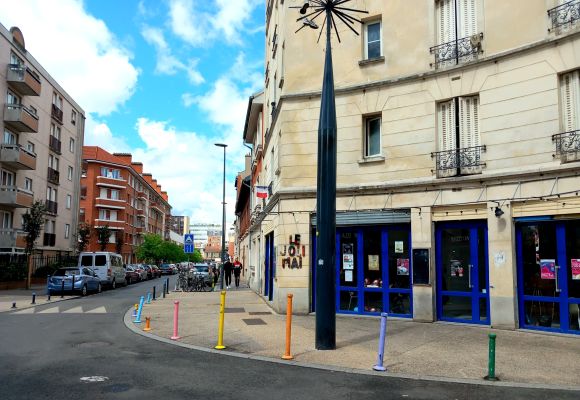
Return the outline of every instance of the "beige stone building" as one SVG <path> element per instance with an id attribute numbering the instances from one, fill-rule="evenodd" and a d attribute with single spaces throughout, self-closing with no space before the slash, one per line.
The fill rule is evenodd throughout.
<path id="1" fill-rule="evenodd" d="M 389 1 L 353 0 L 348 7 L 367 10 L 358 37 L 339 22 L 340 44 L 332 35 L 338 130 L 336 284 L 336 308 L 339 313 L 378 315 L 380 311 L 419 321 L 450 321 L 513 329 L 521 328 L 580 334 L 580 162 L 580 0 L 459 0 Z M 253 147 L 255 171 L 252 177 L 251 224 L 239 247 L 250 259 L 250 285 L 268 299 L 275 310 L 284 310 L 287 293 L 294 293 L 294 309 L 304 313 L 315 310 L 313 257 L 315 253 L 317 134 L 325 40 L 316 43 L 320 32 L 307 27 L 296 34 L 298 11 L 290 8 L 303 2 L 271 0 L 267 2 L 264 96 L 250 98 L 244 140 Z M 267 186 L 270 193 L 264 202 L 255 197 L 257 185 Z"/>
<path id="2" fill-rule="evenodd" d="M 35 200 L 43 200 L 47 208 L 47 216 L 43 232 L 38 240 L 36 248 L 46 254 L 51 254 L 74 251 L 76 244 L 76 235 L 78 223 L 82 147 L 84 135 L 84 111 L 33 57 L 26 49 L 24 36 L 18 28 L 7 29 L 0 24 L 0 90 L 5 96 L 2 118 L 2 143 L 0 147 L 0 171 L 1 175 L 0 192 L 0 253 L 22 252 L 25 246 L 21 230 L 22 216 Z"/>

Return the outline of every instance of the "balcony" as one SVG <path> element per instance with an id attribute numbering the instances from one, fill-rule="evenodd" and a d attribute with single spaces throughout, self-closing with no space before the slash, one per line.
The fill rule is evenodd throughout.
<path id="1" fill-rule="evenodd" d="M 39 126 L 38 117 L 34 113 L 21 104 L 5 104 L 4 119 L 5 124 L 18 132 L 38 132 L 38 124 Z"/>
<path id="2" fill-rule="evenodd" d="M 165 211 L 162 204 L 158 202 L 151 202 L 150 206 L 152 207 L 150 208 L 155 208 L 157 210 L 161 213 L 164 213 Z"/>
<path id="3" fill-rule="evenodd" d="M 41 92 L 41 82 L 28 67 L 16 64 L 9 64 L 7 71 L 7 82 L 18 92 L 23 95 L 34 96 L 39 96 Z"/>
<path id="4" fill-rule="evenodd" d="M 144 192 L 144 191 L 140 190 L 142 191 L 137 190 L 136 194 L 137 198 L 141 199 L 146 200 L 146 196 Z"/>
<path id="5" fill-rule="evenodd" d="M 140 235 L 142 235 L 144 232 L 144 227 L 135 227 L 135 234 Z"/>
<path id="6" fill-rule="evenodd" d="M 61 154 L 61 141 L 57 138 L 51 135 L 49 137 L 49 146 L 50 150 L 51 150 L 57 153 L 57 154 Z"/>
<path id="7" fill-rule="evenodd" d="M 58 203 L 53 201 L 47 200 L 45 204 L 46 210 L 47 213 L 53 215 L 57 215 L 58 207 Z"/>
<path id="8" fill-rule="evenodd" d="M 14 229 L 0 229 L 0 249 L 25 248 L 26 246 L 25 233 Z"/>
<path id="9" fill-rule="evenodd" d="M 100 208 L 116 209 L 121 210 L 125 210 L 126 204 L 127 203 L 123 200 L 119 200 L 104 198 L 97 198 L 95 202 L 95 207 Z"/>
<path id="10" fill-rule="evenodd" d="M 102 227 L 107 226 L 111 229 L 120 230 L 124 230 L 125 228 L 125 221 L 119 220 L 109 220 L 95 219 L 94 223 L 94 227 Z"/>
<path id="11" fill-rule="evenodd" d="M 126 182 L 124 179 L 120 179 L 109 177 L 101 176 L 97 176 L 97 186 L 103 186 L 115 188 L 120 189 L 125 189 L 126 187 Z"/>
<path id="12" fill-rule="evenodd" d="M 85 199 L 87 195 L 87 186 L 81 186 L 81 188 L 80 195 L 81 199 Z"/>
<path id="13" fill-rule="evenodd" d="M 431 158 L 436 157 L 436 173 L 438 178 L 450 177 L 460 175 L 469 175 L 481 173 L 485 163 L 481 163 L 481 153 L 486 150 L 486 146 L 474 146 L 476 147 L 462 148 L 451 150 L 431 153 Z"/>
<path id="14" fill-rule="evenodd" d="M 137 217 L 140 218 L 145 218 L 145 211 L 141 209 L 138 209 L 136 212 Z"/>
<path id="15" fill-rule="evenodd" d="M 63 123 L 63 111 L 54 104 L 52 104 L 51 113 L 52 118 L 54 119 L 61 124 Z"/>
<path id="16" fill-rule="evenodd" d="M 48 247 L 53 247 L 55 246 L 56 238 L 56 234 L 52 233 L 44 233 L 43 238 L 43 246 Z"/>
<path id="17" fill-rule="evenodd" d="M 0 205 L 7 207 L 16 208 L 30 208 L 33 203 L 33 193 L 26 191 L 15 186 L 0 186 Z"/>
<path id="18" fill-rule="evenodd" d="M 551 27 L 550 31 L 560 31 L 570 27 L 576 24 L 580 19 L 580 0 L 572 0 L 553 8 L 548 11 L 548 15 L 551 22 Z"/>
<path id="19" fill-rule="evenodd" d="M 58 185 L 59 183 L 59 171 L 54 169 L 50 167 L 48 167 L 47 180 L 52 183 Z"/>
<path id="20" fill-rule="evenodd" d="M 24 170 L 36 170 L 36 154 L 29 151 L 18 145 L 4 144 L 0 146 L 0 162 L 9 167 L 13 169 Z"/>
<path id="21" fill-rule="evenodd" d="M 562 163 L 572 162 L 580 160 L 580 130 L 552 135 L 552 139 L 556 146 L 556 154 L 560 159 Z"/>
<path id="22" fill-rule="evenodd" d="M 435 46 L 430 48 L 430 53 L 435 55 L 435 62 L 430 64 L 436 68 L 442 68 L 456 65 L 467 62 L 476 60 L 481 51 L 481 42 L 483 38 L 483 33 L 479 33 L 471 36 Z"/>

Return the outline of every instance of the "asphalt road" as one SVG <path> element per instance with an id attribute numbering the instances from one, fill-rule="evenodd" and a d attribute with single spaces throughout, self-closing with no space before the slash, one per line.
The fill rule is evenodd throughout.
<path id="1" fill-rule="evenodd" d="M 155 283 L 162 286 L 162 280 L 155 280 L 112 291 L 59 303 L 59 312 L 41 312 L 55 310 L 54 305 L 38 307 L 34 313 L 0 313 L 0 399 L 253 399 L 472 399 L 579 399 L 578 392 L 486 386 L 381 377 L 319 370 L 230 357 L 186 349 L 158 342 L 135 334 L 124 326 L 123 317 L 128 308 Z"/>

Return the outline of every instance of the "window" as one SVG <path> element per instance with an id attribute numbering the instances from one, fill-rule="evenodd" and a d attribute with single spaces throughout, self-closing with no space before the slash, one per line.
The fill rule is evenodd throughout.
<path id="1" fill-rule="evenodd" d="M 34 153 L 35 153 L 35 147 L 34 143 L 33 143 L 29 141 L 28 141 L 26 145 L 26 148 L 29 152 Z"/>
<path id="2" fill-rule="evenodd" d="M 50 220 L 46 220 L 45 225 L 45 233 L 54 234 L 56 225 L 55 221 Z"/>
<path id="3" fill-rule="evenodd" d="M 10 91 L 8 91 L 6 100 L 7 104 L 17 105 L 21 104 L 21 100 L 19 96 Z"/>
<path id="4" fill-rule="evenodd" d="M 71 113 L 71 123 L 74 125 L 76 125 L 77 115 L 76 111 L 72 110 Z"/>
<path id="5" fill-rule="evenodd" d="M 64 233 L 64 238 L 67 239 L 70 237 L 70 224 L 65 224 Z"/>
<path id="6" fill-rule="evenodd" d="M 53 92 L 52 104 L 56 106 L 58 109 L 62 110 L 63 106 L 63 101 L 62 97 L 55 92 Z"/>
<path id="7" fill-rule="evenodd" d="M 59 169 L 59 159 L 51 154 L 49 154 L 49 159 L 48 166 L 53 169 L 58 171 Z"/>
<path id="8" fill-rule="evenodd" d="M 5 186 L 11 187 L 15 185 L 15 177 L 14 173 L 9 171 L 3 170 L 2 169 L 0 173 L 1 179 L 1 185 L 5 187 L 7 187 Z"/>
<path id="9" fill-rule="evenodd" d="M 364 28 L 365 40 L 365 58 L 370 60 L 378 58 L 382 56 L 382 30 L 381 21 L 373 21 L 365 24 Z"/>
<path id="10" fill-rule="evenodd" d="M 72 153 L 74 153 L 75 149 L 75 140 L 72 138 L 70 138 L 69 141 L 69 151 Z"/>
<path id="11" fill-rule="evenodd" d="M 99 219 L 102 220 L 117 221 L 117 211 L 115 210 L 107 210 L 101 209 L 99 212 Z"/>
<path id="12" fill-rule="evenodd" d="M 25 178 L 25 190 L 29 192 L 32 192 L 32 186 L 33 182 L 31 178 Z"/>
<path id="13" fill-rule="evenodd" d="M 54 124 L 51 124 L 50 135 L 54 137 L 59 140 L 60 140 L 61 134 L 61 128 L 58 126 Z"/>
<path id="14" fill-rule="evenodd" d="M 106 167 L 102 167 L 101 170 L 101 176 L 114 179 L 121 179 L 120 172 L 119 170 L 115 169 L 111 169 Z"/>
<path id="15" fill-rule="evenodd" d="M 438 0 L 436 6 L 437 41 L 439 46 L 431 49 L 435 53 L 436 66 L 444 66 L 455 65 L 461 62 L 468 61 L 475 59 L 480 49 L 480 39 L 478 34 L 477 19 L 477 4 L 476 0 Z"/>
<path id="16" fill-rule="evenodd" d="M 572 72 L 562 75 L 560 80 L 561 100 L 561 108 L 562 112 L 561 119 L 562 132 L 572 132 L 580 129 L 580 71 L 577 70 Z"/>
<path id="17" fill-rule="evenodd" d="M 10 52 L 10 64 L 21 66 L 24 66 L 24 61 L 13 52 Z"/>
<path id="18" fill-rule="evenodd" d="M 49 201 L 56 202 L 57 200 L 57 189 L 49 187 L 47 187 L 47 200 Z"/>
<path id="19" fill-rule="evenodd" d="M 378 156 L 381 155 L 381 116 L 373 116 L 365 118 L 364 155 L 366 157 Z"/>
<path id="20" fill-rule="evenodd" d="M 3 144 L 7 144 L 14 145 L 18 143 L 18 136 L 15 134 L 5 129 L 4 131 Z"/>
<path id="21" fill-rule="evenodd" d="M 3 211 L 0 212 L 0 216 L 1 222 L 0 220 L 1 225 L 0 225 L 3 230 L 10 229 L 12 228 L 12 224 L 13 216 L 11 212 Z"/>
<path id="22" fill-rule="evenodd" d="M 66 199 L 66 207 L 67 209 L 71 209 L 72 203 L 72 196 L 69 194 L 67 194 Z"/>
<path id="23" fill-rule="evenodd" d="M 117 200 L 119 200 L 119 190 L 113 190 L 113 188 L 110 192 L 110 199 Z"/>
<path id="24" fill-rule="evenodd" d="M 116 243 L 116 233 L 114 232 L 112 232 L 109 237 L 109 243 Z M 114 260 L 111 256 L 111 263 L 112 265 Z"/>
<path id="25" fill-rule="evenodd" d="M 68 166 L 68 168 L 67 179 L 70 181 L 74 180 L 73 179 L 73 168 L 72 166 Z"/>

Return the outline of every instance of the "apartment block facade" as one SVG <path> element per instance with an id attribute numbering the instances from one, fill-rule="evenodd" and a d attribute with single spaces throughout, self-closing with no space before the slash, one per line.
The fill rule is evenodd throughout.
<path id="1" fill-rule="evenodd" d="M 50 75 L 26 49 L 23 33 L 16 26 L 8 30 L 0 24 L 0 89 L 5 99 L 2 109 L 2 140 L 0 148 L 0 253 L 16 253 L 24 251 L 25 243 L 22 228 L 22 217 L 36 200 L 45 202 L 47 211 L 44 229 L 36 244 L 37 251 L 46 255 L 71 253 L 76 249 L 80 187 L 81 155 L 84 136 L 84 111 Z"/>
<path id="2" fill-rule="evenodd" d="M 135 250 L 143 241 L 143 234 L 153 233 L 169 241 L 169 233 L 171 210 L 167 193 L 150 173 L 143 173 L 143 164 L 132 160 L 131 154 L 123 153 L 111 154 L 101 148 L 94 146 L 83 146 L 83 170 L 81 181 L 80 222 L 95 228 L 108 226 L 112 232 L 105 250 L 117 252 L 123 256 L 124 263 L 136 262 Z M 99 251 L 101 247 L 93 231 L 87 251 Z"/>
<path id="3" fill-rule="evenodd" d="M 419 2 L 354 0 L 347 7 L 366 10 L 357 36 L 338 22 L 341 44 L 332 36 L 338 132 L 337 145 L 337 209 L 335 301 L 337 313 L 377 315 L 381 312 L 418 321 L 446 321 L 511 329 L 531 329 L 580 335 L 580 139 L 580 27 L 579 0 L 428 0 Z M 316 43 L 320 32 L 307 27 L 295 33 L 301 25 L 294 1 L 267 0 L 264 92 L 250 98 L 243 140 L 253 148 L 249 228 L 239 236 L 239 254 L 247 259 L 251 287 L 264 296 L 277 311 L 284 311 L 287 293 L 294 293 L 294 310 L 305 313 L 315 311 L 317 137 L 325 42 Z M 256 197 L 267 187 L 267 200 Z"/>

